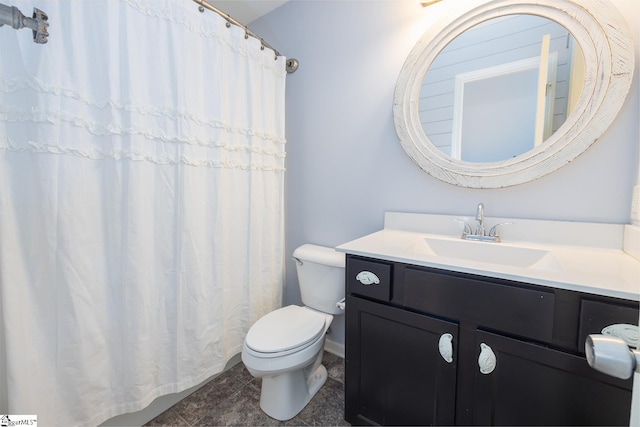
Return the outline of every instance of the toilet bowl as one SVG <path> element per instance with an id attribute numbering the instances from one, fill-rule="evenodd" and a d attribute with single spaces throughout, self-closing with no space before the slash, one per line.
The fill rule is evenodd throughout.
<path id="1" fill-rule="evenodd" d="M 242 360 L 251 375 L 262 380 L 260 407 L 268 415 L 278 420 L 283 421 L 293 418 L 304 408 L 326 381 L 327 377 L 326 367 L 321 365 L 326 333 L 335 315 L 344 313 L 335 305 L 344 297 L 344 255 L 329 248 L 312 245 L 304 245 L 294 251 L 302 299 L 305 306 L 290 305 L 271 312 L 260 319 L 250 328 L 245 339 L 242 352 Z"/>
<path id="2" fill-rule="evenodd" d="M 291 305 L 270 313 L 254 324 L 244 343 L 242 355 L 243 362 L 253 377 L 262 378 L 262 386 L 260 402 L 261 409 L 271 417 L 282 421 L 291 419 L 301 411 L 326 381 L 328 372 L 321 364 L 326 332 L 334 316 L 319 313 L 308 308 Z M 278 337 L 283 339 L 286 332 L 293 328 L 291 338 L 283 341 L 275 340 L 267 344 L 266 335 L 255 333 L 266 329 L 281 332 Z M 309 321 L 302 329 L 296 321 L 307 316 Z"/>

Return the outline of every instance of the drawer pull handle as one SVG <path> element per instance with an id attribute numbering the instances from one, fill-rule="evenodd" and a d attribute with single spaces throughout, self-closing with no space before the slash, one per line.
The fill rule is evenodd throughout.
<path id="1" fill-rule="evenodd" d="M 453 344 L 452 346 L 453 337 L 451 333 L 446 333 L 440 336 L 438 347 L 439 345 L 439 351 L 444 360 L 449 363 L 453 363 Z"/>
<path id="2" fill-rule="evenodd" d="M 361 284 L 366 285 L 378 285 L 380 282 L 380 280 L 377 275 L 376 276 L 373 272 L 367 271 L 362 271 L 356 276 L 356 280 L 358 280 Z"/>
<path id="3" fill-rule="evenodd" d="M 496 357 L 490 346 L 489 346 L 484 343 L 480 344 L 481 351 L 478 360 L 479 367 L 482 374 L 490 374 L 495 369 L 496 365 Z"/>

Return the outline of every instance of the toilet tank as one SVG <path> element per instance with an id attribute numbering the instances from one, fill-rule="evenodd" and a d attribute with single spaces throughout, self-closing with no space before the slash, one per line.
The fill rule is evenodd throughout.
<path id="1" fill-rule="evenodd" d="M 297 275 L 302 302 L 307 307 L 329 314 L 344 314 L 344 311 L 336 307 L 336 303 L 345 298 L 345 254 L 338 252 L 331 248 L 309 244 L 305 244 L 295 249 L 293 256 L 296 260 Z"/>

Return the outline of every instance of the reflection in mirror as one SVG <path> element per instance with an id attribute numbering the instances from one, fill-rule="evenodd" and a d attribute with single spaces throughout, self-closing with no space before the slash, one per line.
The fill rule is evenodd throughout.
<path id="1" fill-rule="evenodd" d="M 495 162 L 518 156 L 538 146 L 562 126 L 580 98 L 583 87 L 585 66 L 582 51 L 568 30 L 550 19 L 534 15 L 521 14 L 499 17 L 486 21 L 459 35 L 442 50 L 431 64 L 424 78 L 420 95 L 419 114 L 424 131 L 432 143 L 448 156 L 468 162 Z"/>
<path id="2" fill-rule="evenodd" d="M 502 188 L 530 182 L 564 167 L 594 144 L 616 118 L 625 101 L 632 83 L 635 60 L 634 42 L 625 19 L 616 8 L 606 0 L 465 0 L 451 3 L 451 11 L 433 22 L 411 50 L 399 74 L 394 94 L 393 109 L 394 122 L 400 142 L 410 158 L 427 173 L 447 183 L 469 188 Z M 493 97 L 500 91 L 514 91 L 525 85 L 516 81 L 507 82 L 501 74 L 523 77 L 522 70 L 517 73 L 491 69 L 502 65 L 493 63 L 458 71 L 448 78 L 450 86 L 439 92 L 434 88 L 422 88 L 425 78 L 444 66 L 434 63 L 450 53 L 448 47 L 460 37 L 491 25 L 496 17 L 499 23 L 517 15 L 520 19 L 543 17 L 564 27 L 556 38 L 550 31 L 541 32 L 532 44 L 537 44 L 537 49 L 522 58 L 513 57 L 505 61 L 507 70 L 526 69 L 526 59 L 539 57 L 541 52 L 554 53 L 557 40 L 563 40 L 568 49 L 566 56 L 583 56 L 581 67 L 575 61 L 567 62 L 566 72 L 561 70 L 562 54 L 558 51 L 555 66 L 553 56 L 535 61 L 549 82 L 537 83 L 536 120 L 533 136 L 527 134 L 529 151 L 516 154 L 528 148 L 518 148 L 486 161 L 465 161 L 466 132 L 466 92 L 484 100 L 484 105 L 467 104 L 476 111 L 491 112 L 498 108 Z M 558 112 L 561 102 L 555 94 L 552 99 L 538 95 L 547 92 L 547 83 L 557 85 L 553 90 L 560 92 L 563 73 L 570 78 L 563 83 L 567 86 L 567 108 L 555 124 L 547 118 L 549 114 Z M 469 48 L 452 50 L 451 55 L 465 50 L 478 52 L 478 63 L 487 55 L 483 53 L 493 46 L 498 46 L 501 38 L 514 39 L 527 32 L 524 25 L 519 23 L 520 29 L 507 35 L 494 37 L 494 44 L 480 48 L 472 44 Z M 447 96 L 451 99 L 448 108 L 431 108 L 419 99 L 421 94 Z M 504 116 L 511 108 L 506 108 L 497 115 L 497 121 L 484 123 L 482 127 L 502 130 L 513 120 Z M 452 158 L 454 106 L 460 109 L 457 113 L 460 159 Z M 467 75 L 479 69 L 501 81 L 496 85 L 474 85 L 477 79 L 492 82 L 481 73 Z M 501 137 L 491 133 L 485 140 L 494 142 L 519 140 L 525 137 Z M 438 145 L 451 146 L 440 150 L 434 143 L 440 133 L 449 133 L 449 142 L 438 141 Z M 461 103 L 455 102 L 456 75 L 462 88 Z M 435 129 L 438 121 L 449 122 L 448 129 Z M 555 79 L 548 71 L 550 62 L 557 73 Z M 482 145 L 479 152 L 495 152 L 492 148 Z M 435 122 L 421 124 L 421 115 Z M 471 43 L 478 42 L 477 35 L 472 37 Z M 547 106 L 553 101 L 553 111 Z M 448 80 L 445 75 L 438 80 Z"/>

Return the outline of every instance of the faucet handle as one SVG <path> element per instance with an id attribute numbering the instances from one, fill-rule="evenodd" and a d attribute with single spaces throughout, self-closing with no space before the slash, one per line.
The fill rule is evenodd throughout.
<path id="1" fill-rule="evenodd" d="M 472 234 L 472 229 L 470 225 L 466 222 L 462 220 L 457 219 L 453 219 L 453 221 L 458 222 L 463 224 L 464 226 L 462 237 Z"/>
<path id="2" fill-rule="evenodd" d="M 498 237 L 497 233 L 498 227 L 505 225 L 510 225 L 514 223 L 512 222 L 502 222 L 504 223 L 499 223 L 495 225 L 490 229 L 489 234 L 490 237 Z"/>

